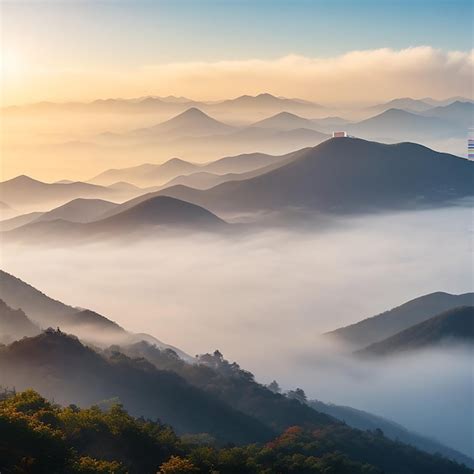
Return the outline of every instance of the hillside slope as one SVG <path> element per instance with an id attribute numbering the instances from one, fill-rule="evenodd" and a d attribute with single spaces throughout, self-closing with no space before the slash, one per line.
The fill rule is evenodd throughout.
<path id="1" fill-rule="evenodd" d="M 409 351 L 415 351 L 428 348 L 433 348 L 448 345 L 465 344 L 474 345 L 474 306 L 461 306 L 449 310 L 420 323 L 408 328 L 388 338 L 370 345 L 364 349 L 357 352 L 358 355 L 367 356 L 388 356 L 398 354 Z"/>
<path id="2" fill-rule="evenodd" d="M 436 292 L 416 298 L 392 309 L 384 312 L 351 325 L 332 331 L 326 334 L 355 347 L 362 348 L 370 344 L 380 341 L 414 325 L 427 320 L 440 313 L 459 306 L 474 304 L 474 293 L 468 293 L 459 295 L 455 295 L 443 292 Z"/>
<path id="3" fill-rule="evenodd" d="M 27 283 L 6 272 L 0 270 L 0 297 L 9 307 L 22 310 L 28 317 L 42 328 L 59 327 L 66 331 L 72 332 L 86 341 L 90 341 L 100 346 L 104 345 L 130 343 L 145 340 L 151 341 L 159 347 L 164 349 L 169 348 L 175 351 L 181 357 L 186 360 L 191 359 L 188 355 L 176 348 L 165 344 L 152 336 L 145 334 L 132 334 L 113 321 L 93 311 L 82 308 L 76 308 L 65 304 L 48 296 Z M 27 332 L 20 335 L 29 335 Z"/>
<path id="4" fill-rule="evenodd" d="M 168 188 L 158 193 L 195 203 L 213 211 L 226 210 L 244 210 L 300 208 L 336 213 L 366 212 L 383 209 L 409 209 L 449 203 L 459 198 L 474 195 L 474 163 L 455 156 L 436 152 L 420 145 L 409 143 L 389 145 L 352 138 L 337 138 L 328 140 L 315 147 L 307 149 L 296 159 L 272 171 L 244 181 L 224 183 L 208 190 L 201 191 L 179 186 Z"/>

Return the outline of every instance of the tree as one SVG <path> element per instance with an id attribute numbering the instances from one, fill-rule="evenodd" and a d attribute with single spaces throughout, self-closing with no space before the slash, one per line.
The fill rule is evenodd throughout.
<path id="1" fill-rule="evenodd" d="M 80 458 L 74 463 L 73 468 L 75 472 L 82 474 L 124 474 L 128 471 L 119 463 L 115 461 L 109 461 L 99 460 L 92 458 L 88 456 L 85 456 Z"/>
<path id="2" fill-rule="evenodd" d="M 291 390 L 287 392 L 287 397 L 291 399 L 294 399 L 298 401 L 303 404 L 306 404 L 307 400 L 307 397 L 303 389 L 299 388 L 294 389 L 296 390 Z"/>
<path id="3" fill-rule="evenodd" d="M 275 380 L 273 380 L 268 386 L 267 384 L 267 388 L 274 393 L 281 393 L 281 389 L 277 381 Z"/>
<path id="4" fill-rule="evenodd" d="M 176 456 L 172 456 L 171 458 L 160 466 L 160 470 L 158 474 L 183 474 L 194 473 L 198 471 L 195 465 L 188 459 L 182 457 Z"/>

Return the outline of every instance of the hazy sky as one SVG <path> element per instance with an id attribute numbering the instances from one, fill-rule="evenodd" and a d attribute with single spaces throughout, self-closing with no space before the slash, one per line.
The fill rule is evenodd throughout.
<path id="1" fill-rule="evenodd" d="M 399 92 L 390 83 L 386 89 L 370 87 L 374 99 L 405 95 L 434 95 L 440 97 L 471 93 L 472 53 L 472 2 L 463 0 L 335 1 L 253 1 L 178 1 L 82 1 L 78 0 L 26 1 L 1 2 L 2 52 L 2 102 L 8 104 L 47 99 L 52 100 L 92 99 L 100 97 L 158 94 L 184 94 L 203 99 L 212 99 L 267 90 L 276 94 L 299 96 L 320 100 L 348 100 L 354 88 L 363 89 L 364 78 L 378 76 L 382 84 L 391 75 L 401 87 Z M 414 51 L 408 48 L 428 46 Z"/>

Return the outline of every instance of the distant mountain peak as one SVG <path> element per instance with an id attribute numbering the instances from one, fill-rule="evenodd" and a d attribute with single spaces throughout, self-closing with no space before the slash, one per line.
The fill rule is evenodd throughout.
<path id="1" fill-rule="evenodd" d="M 387 338 L 372 344 L 362 350 L 355 352 L 359 355 L 368 356 L 380 356 L 393 355 L 397 353 L 419 350 L 428 347 L 432 347 L 443 344 L 467 344 L 472 345 L 474 341 L 474 306 L 459 306 L 438 314 L 431 318 L 409 327 Z"/>
<path id="2" fill-rule="evenodd" d="M 269 93 L 261 93 L 257 95 L 256 98 L 272 99 L 276 99 L 278 98 Z"/>
<path id="3" fill-rule="evenodd" d="M 134 228 L 138 225 L 142 226 L 159 225 L 177 225 L 182 226 L 193 225 L 218 225 L 225 224 L 225 222 L 207 209 L 192 203 L 172 197 L 164 195 L 150 195 L 150 197 L 135 204 L 135 200 L 129 201 L 133 203 L 132 206 L 125 202 L 123 211 L 118 207 L 118 212 L 109 217 L 91 224 L 103 228 L 125 229 L 128 225 Z"/>
<path id="4" fill-rule="evenodd" d="M 138 132 L 144 133 L 153 132 L 171 134 L 192 135 L 211 135 L 215 133 L 219 133 L 231 131 L 234 128 L 213 118 L 195 107 L 192 107 L 166 121 L 147 129 L 143 129 Z"/>
<path id="5" fill-rule="evenodd" d="M 174 157 L 164 162 L 162 165 L 169 164 L 188 164 L 190 163 L 178 157 Z"/>
<path id="6" fill-rule="evenodd" d="M 196 107 L 190 107 L 180 114 L 175 117 L 175 118 L 188 116 L 199 117 L 211 118 L 211 117 Z"/>
<path id="7" fill-rule="evenodd" d="M 19 175 L 11 179 L 4 182 L 4 183 L 8 182 L 13 183 L 41 183 L 43 184 L 44 183 L 40 181 L 23 174 L 21 175 Z"/>
<path id="8" fill-rule="evenodd" d="M 301 117 L 297 115 L 286 111 L 282 111 L 274 115 L 273 118 L 281 117 L 282 118 L 294 118 L 301 119 Z"/>

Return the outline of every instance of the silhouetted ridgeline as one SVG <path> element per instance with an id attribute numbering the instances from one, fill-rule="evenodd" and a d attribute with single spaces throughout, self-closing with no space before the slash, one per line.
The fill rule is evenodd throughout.
<path id="1" fill-rule="evenodd" d="M 84 456 L 109 462 L 120 462 L 128 472 L 155 472 L 172 454 L 187 458 L 201 472 L 214 472 L 217 465 L 223 472 L 256 473 L 281 471 L 290 461 L 294 472 L 327 472 L 330 466 L 339 473 L 453 473 L 468 473 L 468 469 L 440 457 L 430 455 L 384 437 L 379 431 L 367 432 L 356 430 L 327 418 L 316 424 L 308 420 L 300 427 L 289 427 L 273 441 L 263 446 L 234 448 L 227 454 L 225 449 L 195 447 L 176 438 L 169 429 L 159 424 L 133 420 L 118 406 L 104 413 L 96 409 L 82 411 L 74 407 L 63 410 L 49 404 L 30 391 L 0 403 L 0 426 L 4 435 L 0 439 L 0 467 L 13 469 L 26 455 L 38 472 L 47 467 L 49 472 L 77 472 L 76 463 L 92 464 L 92 460 L 80 460 Z M 85 347 L 77 340 L 60 332 L 50 331 L 36 337 L 22 340 L 0 350 L 0 369 L 13 381 L 28 380 L 28 384 L 50 391 L 61 390 L 63 404 L 69 398 L 88 397 L 79 404 L 94 403 L 92 399 L 100 400 L 118 397 L 131 411 L 152 419 L 160 418 L 161 422 L 170 423 L 181 433 L 207 433 L 220 440 L 231 439 L 238 443 L 275 437 L 274 432 L 256 420 L 232 409 L 210 394 L 191 386 L 175 373 L 156 369 L 142 359 L 132 360 L 118 353 L 107 359 Z M 295 400 L 288 400 L 310 412 L 316 412 Z M 115 469 L 100 472 L 120 472 L 116 464 Z M 317 415 L 321 421 L 325 415 Z"/>
<path id="2" fill-rule="evenodd" d="M 370 345 L 366 348 L 357 352 L 358 355 L 365 356 L 388 356 L 406 352 L 459 344 L 471 345 L 473 348 L 474 340 L 474 306 L 463 306 L 451 309 L 413 326 L 379 342 Z"/>
<path id="3" fill-rule="evenodd" d="M 208 190 L 200 191 L 182 186 L 170 187 L 157 193 L 195 203 L 211 210 L 235 210 L 282 209 L 292 207 L 315 210 L 330 213 L 348 213 L 400 209 L 412 209 L 449 204 L 458 199 L 473 195 L 474 163 L 452 155 L 439 153 L 417 144 L 407 143 L 389 145 L 352 138 L 338 138 L 328 140 L 313 148 L 308 149 L 294 160 L 272 171 L 244 181 L 224 183 Z"/>
<path id="4" fill-rule="evenodd" d="M 327 333 L 328 336 L 334 337 L 343 342 L 357 348 L 362 348 L 376 342 L 380 341 L 408 328 L 431 318 L 442 312 L 459 306 L 474 305 L 474 293 L 469 293 L 458 295 L 454 295 L 443 292 L 436 292 L 416 298 L 405 303 L 390 310 L 348 326 Z"/>
<path id="5" fill-rule="evenodd" d="M 129 332 L 110 319 L 93 311 L 82 308 L 73 307 L 51 298 L 35 288 L 10 274 L 0 270 L 0 298 L 11 308 L 23 310 L 30 319 L 43 329 L 50 327 L 59 327 L 66 331 L 72 332 L 83 339 L 96 345 L 101 346 L 117 343 L 121 344 L 147 340 L 162 348 L 173 348 L 182 358 L 189 359 L 188 355 L 176 348 L 165 344 L 157 339 L 146 334 L 137 335 Z M 21 335 L 32 335 L 26 332 Z"/>
<path id="6" fill-rule="evenodd" d="M 308 405 L 320 412 L 332 416 L 354 428 L 365 431 L 376 431 L 381 430 L 383 435 L 393 440 L 402 442 L 416 447 L 424 451 L 434 454 L 440 453 L 444 456 L 466 465 L 472 469 L 474 466 L 474 460 L 454 449 L 447 447 L 435 440 L 408 430 L 399 424 L 379 416 L 360 410 L 350 407 L 324 403 L 317 400 L 309 400 Z"/>
<path id="7" fill-rule="evenodd" d="M 32 387 L 63 405 L 73 404 L 85 406 L 117 398 L 130 413 L 170 424 L 177 433 L 199 435 L 200 440 L 220 444 L 231 442 L 241 445 L 248 443 L 267 443 L 278 437 L 265 447 L 259 446 L 237 448 L 236 472 L 274 472 L 292 459 L 296 472 L 302 472 L 303 461 L 313 463 L 310 472 L 324 472 L 324 468 L 337 466 L 338 472 L 384 472 L 389 473 L 422 472 L 466 472 L 461 466 L 385 438 L 375 427 L 373 433 L 354 430 L 293 396 L 286 396 L 256 382 L 252 374 L 225 360 L 219 351 L 197 357 L 192 363 L 187 363 L 168 347 L 144 342 L 116 344 L 104 350 L 86 346 L 75 337 L 58 330 L 49 329 L 37 336 L 24 338 L 7 346 L 0 346 L 0 384 L 22 390 Z M 135 443 L 124 434 L 118 438 L 110 438 L 107 425 L 116 437 L 124 426 L 130 427 L 125 432 L 138 437 L 144 424 L 131 429 L 134 421 L 118 408 L 114 408 L 109 416 L 95 410 L 82 412 L 74 408 L 67 416 L 82 413 L 85 418 L 75 424 L 76 428 L 105 416 L 101 422 L 102 430 L 93 430 L 93 441 L 87 442 L 89 423 L 84 434 L 67 427 L 67 420 L 53 428 L 65 431 L 66 435 L 60 438 L 76 448 L 77 455 L 123 463 L 130 472 L 153 472 L 173 454 L 188 458 L 203 472 L 209 472 L 210 466 L 194 454 L 194 448 L 174 437 L 168 429 L 146 425 L 146 433 L 168 433 L 166 440 L 174 439 L 180 448 L 174 451 L 156 449 L 155 441 L 139 441 L 155 447 L 155 454 L 139 461 L 132 453 Z M 72 314 L 88 326 L 102 316 L 87 310 L 77 310 L 52 299 L 4 272 L 4 295 L 12 300 L 24 298 L 29 308 L 40 315 L 49 308 L 56 316 Z M 0 461 L 14 465 L 20 460 L 14 456 L 2 456 L 2 442 L 14 440 L 17 432 L 12 421 L 6 421 L 0 408 L 0 427 L 7 435 L 0 437 Z M 26 434 L 18 452 L 28 451 L 35 463 L 47 462 L 42 453 L 48 453 L 48 443 L 30 446 L 28 439 L 34 439 Z M 21 323 L 28 316 L 24 313 L 5 307 L 5 311 Z M 210 446 L 207 456 L 212 452 L 214 467 L 225 451 Z M 27 409 L 27 416 L 34 416 L 36 407 L 46 405 L 33 394 L 28 394 L 35 400 L 34 409 Z M 461 455 L 440 445 L 440 451 L 449 456 L 464 459 Z M 412 442 L 425 449 L 433 449 L 431 444 L 422 438 Z M 35 421 L 48 424 L 54 418 L 42 416 Z M 100 462 L 89 460 L 81 461 L 74 456 L 66 462 Z M 22 423 L 29 426 L 30 420 L 23 419 Z M 281 449 L 275 456 L 268 454 Z"/>
<path id="8" fill-rule="evenodd" d="M 206 437 L 181 439 L 167 426 L 159 422 L 133 418 L 119 405 L 113 405 L 104 412 L 98 408 L 80 409 L 74 405 L 64 408 L 51 404 L 32 390 L 14 395 L 6 393 L 0 404 L 0 469 L 5 472 L 24 471 L 27 464 L 26 472 L 74 473 L 95 472 L 115 474 L 129 472 L 135 474 L 184 472 L 257 474 L 276 472 L 359 474 L 399 474 L 410 472 L 421 474 L 468 474 L 469 469 L 437 456 L 428 455 L 406 445 L 388 440 L 379 432 L 362 432 L 337 423 L 317 429 L 292 427 L 265 445 L 220 448 L 206 444 Z"/>

